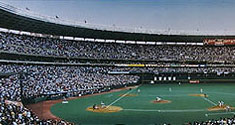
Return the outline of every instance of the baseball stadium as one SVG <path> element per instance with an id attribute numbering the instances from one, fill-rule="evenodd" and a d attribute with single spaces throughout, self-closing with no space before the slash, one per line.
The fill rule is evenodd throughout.
<path id="1" fill-rule="evenodd" d="M 105 125 L 220 125 L 231 125 L 235 123 L 235 29 L 232 15 L 226 12 L 231 12 L 235 1 L 193 1 L 177 0 L 178 2 L 167 0 L 152 1 L 120 0 L 113 2 L 104 0 L 98 1 L 80 1 L 79 7 L 88 8 L 87 11 L 97 13 L 111 13 L 108 18 L 97 20 L 98 24 L 93 24 L 93 18 L 77 21 L 70 21 L 60 15 L 51 16 L 49 11 L 54 12 L 53 6 L 57 8 L 56 12 L 63 12 L 69 16 L 66 12 L 74 6 L 77 1 L 48 1 L 48 7 L 43 0 L 31 1 L 8 1 L 2 0 L 0 4 L 0 119 L 0 125 L 94 125 L 98 124 Z M 116 17 L 129 14 L 134 15 L 143 14 L 143 10 L 151 13 L 144 16 L 150 20 L 155 19 L 150 10 L 160 10 L 158 17 L 161 16 L 158 21 L 149 22 L 145 27 L 131 28 L 107 23 L 110 19 L 112 23 L 119 22 L 125 25 L 132 25 L 140 26 L 139 21 L 147 21 L 143 19 L 133 21 L 120 19 L 115 21 Z M 212 11 L 221 15 L 220 19 L 209 17 Z M 189 15 L 184 18 L 174 15 L 175 11 L 184 12 L 178 15 Z M 200 14 L 196 19 L 203 23 L 194 23 L 195 19 L 190 16 Z M 186 23 L 190 20 L 186 18 L 192 18 L 191 26 Z M 66 9 L 64 3 L 71 3 Z M 92 15 L 95 19 L 102 15 Z M 101 9 L 112 5 L 113 8 Z M 151 25 L 155 29 L 150 29 L 147 25 Z M 201 17 L 208 14 L 205 20 Z M 90 15 L 84 11 L 80 11 L 86 15 Z M 161 25 L 169 25 L 164 29 Z M 225 19 L 229 15 L 230 19 Z M 222 25 L 217 25 L 218 21 Z M 44 11 L 49 15 L 43 14 Z M 41 11 L 37 10 L 37 6 Z"/>

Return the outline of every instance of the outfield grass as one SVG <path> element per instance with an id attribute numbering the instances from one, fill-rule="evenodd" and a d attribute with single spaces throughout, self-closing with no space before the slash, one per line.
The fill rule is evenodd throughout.
<path id="1" fill-rule="evenodd" d="M 174 84 L 160 84 L 156 85 L 143 85 L 139 87 L 140 93 L 137 92 L 137 89 L 127 90 L 105 94 L 93 96 L 72 100 L 67 104 L 57 103 L 51 107 L 51 112 L 55 115 L 61 118 L 74 123 L 89 124 L 161 124 L 165 123 L 178 124 L 183 124 L 187 122 L 198 121 L 204 121 L 210 119 L 217 119 L 221 117 L 230 117 L 234 115 L 233 112 L 217 111 L 207 111 L 207 108 L 211 107 L 218 103 L 218 101 L 223 101 L 230 106 L 235 107 L 235 84 L 180 84 L 182 85 Z M 95 104 L 100 104 L 101 101 L 105 102 L 106 105 L 112 104 L 114 106 L 119 106 L 123 108 L 120 112 L 110 113 L 98 113 L 86 111 L 86 108 Z M 163 104 L 154 104 L 150 102 L 156 98 L 156 96 L 160 96 L 163 99 L 172 101 L 171 103 Z M 203 92 L 209 94 L 208 100 L 203 97 L 197 97 L 189 96 L 189 94 L 200 94 L 200 90 L 202 87 Z M 123 97 L 123 98 L 118 95 L 122 94 L 126 94 L 124 93 L 137 94 L 137 96 Z M 169 88 L 173 89 L 170 93 Z M 204 115 L 208 113 L 208 116 Z"/>

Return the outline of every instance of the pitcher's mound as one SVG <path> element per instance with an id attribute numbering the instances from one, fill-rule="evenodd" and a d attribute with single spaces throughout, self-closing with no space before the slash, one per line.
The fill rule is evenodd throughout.
<path id="1" fill-rule="evenodd" d="M 89 107 L 85 110 L 92 112 L 94 112 L 107 113 L 118 112 L 122 110 L 122 108 L 117 106 L 111 106 L 103 107 L 99 106 L 95 109 L 92 108 L 94 107 Z"/>
<path id="2" fill-rule="evenodd" d="M 208 111 L 215 111 L 226 110 L 226 107 L 229 105 L 224 105 L 220 106 L 215 106 L 208 108 Z M 228 110 L 232 110 L 235 109 L 235 108 L 230 106 L 230 109 Z"/>
<path id="3" fill-rule="evenodd" d="M 118 95 L 121 96 L 130 97 L 137 96 L 137 94 L 125 94 L 127 95 L 123 94 Z"/>
<path id="4" fill-rule="evenodd" d="M 153 102 L 151 103 L 158 104 L 171 103 L 171 101 L 167 100 L 162 100 L 156 101 L 158 100 L 154 100 L 150 102 Z"/>
<path id="5" fill-rule="evenodd" d="M 189 94 L 189 96 L 204 97 L 208 97 L 208 95 L 202 94 Z"/>

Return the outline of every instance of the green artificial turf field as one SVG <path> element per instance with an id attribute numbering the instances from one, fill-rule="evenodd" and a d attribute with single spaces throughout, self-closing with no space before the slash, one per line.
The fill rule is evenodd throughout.
<path id="1" fill-rule="evenodd" d="M 68 104 L 57 103 L 51 107 L 51 111 L 54 115 L 71 122 L 78 124 L 136 124 L 161 124 L 165 123 L 176 124 L 183 124 L 187 122 L 198 121 L 204 121 L 210 119 L 218 119 L 221 117 L 230 117 L 234 115 L 233 111 L 229 112 L 224 111 L 208 111 L 207 109 L 216 105 L 218 105 L 218 101 L 224 101 L 225 104 L 235 107 L 235 84 L 231 84 L 182 84 L 181 85 L 175 84 L 166 84 L 144 85 L 141 86 L 136 89 L 126 90 L 93 96 L 86 97 L 73 100 L 70 100 Z M 91 112 L 86 110 L 86 108 L 95 104 L 99 104 L 102 100 L 106 105 L 118 106 L 122 108 L 122 110 L 118 112 L 109 113 Z M 162 99 L 171 101 L 171 103 L 159 104 L 155 104 L 150 101 L 154 101 L 157 96 L 161 97 Z M 189 96 L 189 94 L 200 94 L 200 90 L 202 88 L 204 93 L 208 94 L 208 98 L 202 97 Z M 120 94 L 137 94 L 137 96 L 120 96 Z M 136 91 L 140 89 L 139 93 Z M 171 91 L 168 89 L 171 88 Z"/>

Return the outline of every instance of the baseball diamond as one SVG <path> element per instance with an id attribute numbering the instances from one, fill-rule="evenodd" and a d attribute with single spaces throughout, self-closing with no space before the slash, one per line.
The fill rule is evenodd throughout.
<path id="1" fill-rule="evenodd" d="M 58 117 L 69 121 L 78 124 L 122 124 L 162 124 L 166 123 L 177 124 L 182 124 L 187 123 L 191 121 L 204 121 L 210 119 L 214 119 L 219 118 L 223 116 L 229 117 L 235 114 L 233 111 L 235 104 L 234 99 L 235 95 L 233 92 L 235 88 L 235 84 L 222 84 L 218 83 L 214 84 L 212 83 L 208 84 L 183 84 L 182 85 L 172 84 L 146 85 L 143 85 L 137 88 L 141 90 L 139 94 L 136 89 L 128 90 L 123 90 L 116 92 L 109 93 L 70 100 L 68 104 L 57 103 L 51 107 L 51 111 L 54 115 Z M 107 105 L 111 104 L 116 107 L 120 107 L 120 110 L 116 112 L 105 112 L 97 110 L 98 111 L 87 111 L 86 109 L 90 107 L 94 104 L 101 102 L 104 101 Z M 230 112 L 227 112 L 224 106 L 220 109 L 217 103 L 219 100 L 223 100 L 225 104 L 232 107 Z M 151 103 L 151 101 L 155 101 L 156 96 L 160 97 L 164 100 L 169 100 L 171 103 Z M 191 94 L 200 93 L 200 88 L 203 88 L 204 92 L 209 95 L 208 97 L 198 96 L 191 96 Z M 130 97 L 124 96 L 120 99 L 119 95 L 122 94 L 135 94 L 138 96 L 132 96 Z M 168 89 L 170 87 L 173 89 L 170 93 Z M 115 100 L 119 99 L 118 101 Z"/>

